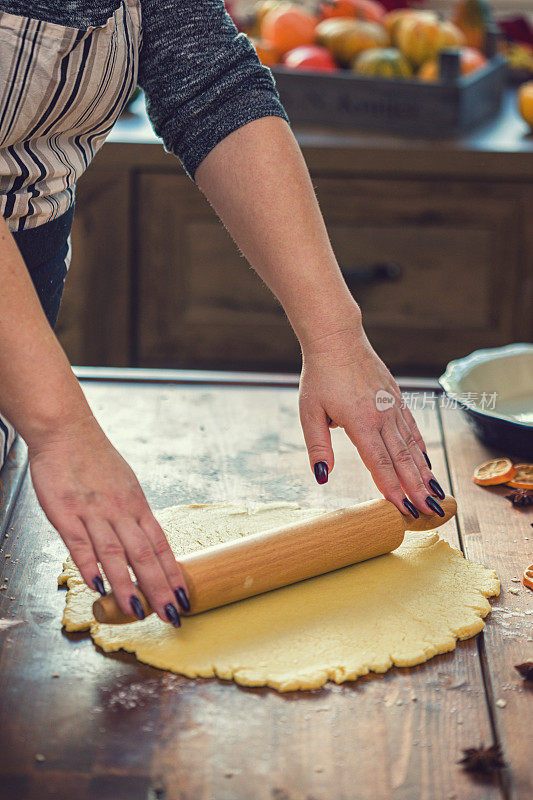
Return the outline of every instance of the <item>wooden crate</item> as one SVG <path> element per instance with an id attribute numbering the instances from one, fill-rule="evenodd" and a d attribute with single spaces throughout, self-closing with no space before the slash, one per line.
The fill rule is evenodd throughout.
<path id="1" fill-rule="evenodd" d="M 297 72 L 278 66 L 272 68 L 281 100 L 292 123 L 308 123 L 423 137 L 449 137 L 461 134 L 497 115 L 500 111 L 505 85 L 506 66 L 505 59 L 496 53 L 491 57 L 485 67 L 471 74 L 460 76 L 459 71 L 459 52 L 451 49 L 440 54 L 441 80 L 432 84 L 412 79 L 383 79 L 360 76 L 343 69 L 337 73 Z"/>

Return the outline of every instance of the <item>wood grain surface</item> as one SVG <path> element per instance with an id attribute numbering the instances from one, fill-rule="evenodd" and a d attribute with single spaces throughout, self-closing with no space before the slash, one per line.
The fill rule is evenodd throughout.
<path id="1" fill-rule="evenodd" d="M 464 553 L 472 560 L 484 560 L 497 571 L 501 582 L 501 595 L 493 604 L 494 624 L 488 626 L 479 644 L 491 708 L 491 717 L 498 737 L 502 742 L 512 770 L 513 797 L 531 797 L 533 789 L 533 684 L 526 684 L 513 666 L 533 657 L 533 592 L 524 586 L 520 580 L 525 568 L 533 562 L 533 508 L 514 508 L 504 496 L 512 490 L 507 487 L 478 487 L 470 479 L 474 467 L 487 458 L 487 450 L 470 434 L 465 416 L 452 410 L 444 410 L 442 414 L 446 448 L 453 456 L 449 459 L 452 488 L 458 502 L 458 522 Z"/>
<path id="2" fill-rule="evenodd" d="M 0 634 L 0 795 L 3 800 L 94 800 L 497 800 L 522 800 L 531 795 L 531 779 L 527 772 L 532 697 L 513 674 L 512 662 L 526 657 L 527 636 L 513 640 L 514 630 L 524 631 L 528 620 L 495 612 L 484 634 L 414 669 L 398 669 L 309 693 L 280 694 L 268 689 L 246 689 L 218 680 L 193 681 L 144 666 L 128 654 L 103 655 L 85 635 L 65 635 L 59 626 L 65 594 L 57 589 L 57 578 L 66 550 L 37 505 L 31 484 L 26 476 L 0 552 L 1 583 L 0 616 L 22 621 Z M 154 509 L 177 503 L 197 502 L 291 500 L 332 509 L 377 497 L 372 480 L 341 431 L 333 431 L 336 465 L 328 485 L 319 488 L 311 474 L 297 416 L 297 393 L 291 388 L 90 382 L 85 388 L 92 406 L 110 436 L 137 473 Z M 438 481 L 449 491 L 448 466 L 461 507 L 461 534 L 471 556 L 504 575 L 504 594 L 495 604 L 506 609 L 532 607 L 532 597 L 507 595 L 508 576 L 520 569 L 529 543 L 518 538 L 517 513 L 505 500 L 472 500 L 466 458 L 485 457 L 455 411 L 444 418 L 447 450 L 443 448 L 440 412 L 430 404 L 414 412 L 423 432 Z M 492 742 L 502 740 L 510 769 L 490 780 L 475 780 L 457 765 L 463 748 Z M 451 544 L 460 546 L 456 525 L 452 520 L 439 530 Z M 509 705 L 501 710 L 494 702 L 503 695 Z"/>

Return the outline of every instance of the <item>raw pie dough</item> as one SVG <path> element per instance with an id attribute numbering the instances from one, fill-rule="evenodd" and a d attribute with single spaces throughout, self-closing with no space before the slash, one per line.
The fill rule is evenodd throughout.
<path id="1" fill-rule="evenodd" d="M 247 686 L 269 686 L 281 691 L 318 688 L 329 680 L 339 683 L 373 672 L 384 672 L 392 666 L 412 666 L 455 648 L 456 640 L 472 637 L 484 627 L 483 619 L 491 609 L 486 597 L 499 595 L 499 582 L 495 572 L 468 561 L 434 532 L 408 533 L 401 547 L 390 554 L 288 587 L 182 620 L 182 628 L 177 630 L 154 615 L 141 622 L 117 626 L 96 623 L 90 607 L 97 594 L 85 586 L 70 556 L 58 583 L 68 585 L 63 623 L 68 631 L 90 630 L 93 641 L 107 652 L 122 650 L 134 653 L 140 661 L 193 678 L 217 676 Z M 322 509 L 304 509 L 290 503 L 272 503 L 251 507 L 232 505 L 175 506 L 156 513 L 176 555 L 263 530 L 267 530 L 323 513 Z"/>

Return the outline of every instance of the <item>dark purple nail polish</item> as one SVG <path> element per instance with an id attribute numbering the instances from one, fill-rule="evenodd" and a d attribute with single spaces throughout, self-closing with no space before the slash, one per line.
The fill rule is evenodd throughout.
<path id="1" fill-rule="evenodd" d="M 179 628 L 181 624 L 179 613 L 173 604 L 169 603 L 164 608 L 168 621 L 171 622 L 174 627 Z"/>
<path id="2" fill-rule="evenodd" d="M 427 505 L 432 511 L 436 513 L 441 517 L 445 516 L 445 512 L 437 501 L 432 497 L 428 496 L 425 501 Z"/>
<path id="3" fill-rule="evenodd" d="M 444 499 L 445 495 L 444 491 L 436 480 L 433 478 L 428 481 L 429 485 L 433 491 L 440 500 Z"/>
<path id="4" fill-rule="evenodd" d="M 106 596 L 106 590 L 105 590 L 102 578 L 98 575 L 93 578 L 93 585 L 96 591 L 100 592 L 99 593 L 102 597 Z"/>
<path id="5" fill-rule="evenodd" d="M 141 621 L 145 619 L 145 613 L 141 603 L 139 599 L 135 594 L 130 597 L 130 605 L 137 619 Z"/>
<path id="6" fill-rule="evenodd" d="M 405 498 L 402 502 L 404 506 L 415 519 L 419 519 L 419 513 L 418 511 L 412 502 L 407 498 Z"/>
<path id="7" fill-rule="evenodd" d="M 191 607 L 189 600 L 186 593 L 184 589 L 180 587 L 180 588 L 176 589 L 174 593 L 176 597 L 178 603 L 181 608 L 183 612 L 189 612 Z"/>
<path id="8" fill-rule="evenodd" d="M 423 450 L 423 455 L 429 469 L 432 469 L 432 466 L 429 458 L 426 452 L 424 451 Z"/>
<path id="9" fill-rule="evenodd" d="M 323 484 L 327 483 L 328 479 L 328 466 L 326 462 L 321 461 L 314 464 L 314 473 L 318 484 Z"/>

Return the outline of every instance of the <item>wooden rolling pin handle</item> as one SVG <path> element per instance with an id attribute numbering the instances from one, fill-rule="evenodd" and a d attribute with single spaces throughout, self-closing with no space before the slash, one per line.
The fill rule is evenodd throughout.
<path id="1" fill-rule="evenodd" d="M 98 599 L 93 604 L 93 615 L 98 622 L 112 624 L 123 624 L 138 621 L 136 616 L 132 613 L 126 614 L 122 611 L 113 593 L 112 592 Z M 137 583 L 136 585 L 138 596 L 141 602 L 146 617 L 154 612 L 148 601 L 139 588 Z"/>
<path id="2" fill-rule="evenodd" d="M 186 581 L 192 614 L 215 608 L 357 563 L 395 550 L 402 542 L 406 530 L 430 530 L 443 524 L 454 516 L 457 507 L 454 498 L 447 496 L 440 503 L 445 516 L 422 514 L 418 520 L 404 515 L 389 501 L 382 499 L 331 512 L 278 529 L 239 538 L 227 543 L 191 553 L 180 560 L 180 565 Z M 135 621 L 137 617 L 125 615 L 119 608 L 112 593 L 94 602 L 93 613 L 99 622 L 118 624 Z M 146 614 L 153 612 L 140 590 L 139 594 Z"/>

